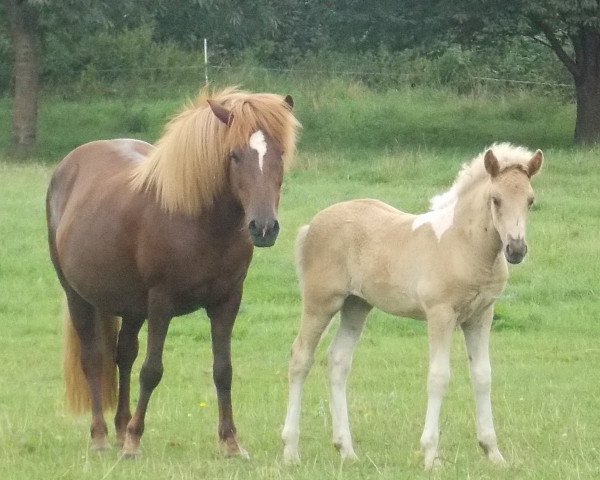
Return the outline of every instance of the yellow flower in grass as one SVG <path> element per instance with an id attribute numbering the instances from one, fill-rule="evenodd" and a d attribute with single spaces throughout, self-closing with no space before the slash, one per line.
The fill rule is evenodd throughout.
<path id="1" fill-rule="evenodd" d="M 207 407 L 207 403 L 202 401 L 202 402 L 199 403 L 199 407 L 203 409 Z"/>

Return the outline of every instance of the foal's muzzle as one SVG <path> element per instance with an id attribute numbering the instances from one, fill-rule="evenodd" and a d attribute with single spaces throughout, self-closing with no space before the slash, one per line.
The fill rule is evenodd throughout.
<path id="1" fill-rule="evenodd" d="M 273 246 L 277 238 L 280 228 L 279 223 L 276 219 L 262 220 L 255 219 L 250 221 L 248 226 L 252 242 L 257 247 L 269 247 Z"/>
<path id="2" fill-rule="evenodd" d="M 521 262 L 525 256 L 527 252 L 527 245 L 523 238 L 518 239 L 514 239 L 510 236 L 504 250 L 505 257 L 508 262 L 512 264 L 517 264 Z"/>

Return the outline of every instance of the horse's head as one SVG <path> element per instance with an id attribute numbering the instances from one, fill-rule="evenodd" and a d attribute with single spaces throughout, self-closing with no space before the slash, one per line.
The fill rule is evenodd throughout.
<path id="1" fill-rule="evenodd" d="M 526 234 L 526 228 L 529 210 L 533 204 L 534 198 L 533 190 L 530 183 L 531 177 L 540 171 L 543 161 L 543 154 L 541 150 L 537 150 L 526 165 L 509 167 L 502 170 L 498 160 L 491 149 L 485 153 L 484 162 L 486 170 L 491 176 L 490 201 L 493 223 L 499 235 L 503 245 L 503 251 L 506 259 L 509 263 L 516 264 L 521 262 L 527 253 Z"/>
<path id="2" fill-rule="evenodd" d="M 283 152 L 280 145 L 263 130 L 259 129 L 251 133 L 245 145 L 238 146 L 229 153 L 230 160 L 229 177 L 232 192 L 239 201 L 244 210 L 251 239 L 254 245 L 258 247 L 271 247 L 275 242 L 279 232 L 279 223 L 277 219 L 277 213 L 284 170 L 283 157 Z M 211 108 L 219 120 L 229 126 L 234 120 L 233 115 L 227 109 L 217 103 L 209 101 Z M 289 107 L 293 108 L 293 101 L 291 96 L 286 96 L 285 101 Z"/>

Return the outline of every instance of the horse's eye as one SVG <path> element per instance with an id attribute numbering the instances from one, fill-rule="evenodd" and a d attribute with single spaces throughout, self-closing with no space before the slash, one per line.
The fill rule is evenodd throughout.
<path id="1" fill-rule="evenodd" d="M 499 208 L 501 205 L 501 200 L 497 197 L 492 197 L 492 200 L 495 207 Z"/>
<path id="2" fill-rule="evenodd" d="M 240 162 L 240 158 L 239 157 L 235 152 L 231 152 L 230 154 L 230 158 L 235 162 L 238 163 Z"/>

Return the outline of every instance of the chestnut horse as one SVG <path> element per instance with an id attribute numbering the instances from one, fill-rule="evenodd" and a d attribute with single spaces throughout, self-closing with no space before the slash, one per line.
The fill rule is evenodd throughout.
<path id="1" fill-rule="evenodd" d="M 225 455 L 248 455 L 237 441 L 230 396 L 232 375 L 230 352 L 231 334 L 242 296 L 242 287 L 255 247 L 273 246 L 279 231 L 277 212 L 285 161 L 293 155 L 299 125 L 291 112 L 293 100 L 272 94 L 253 94 L 230 88 L 211 96 L 204 94 L 169 122 L 155 147 L 142 141 L 124 139 L 92 142 L 74 149 L 54 170 L 47 196 L 47 218 L 51 259 L 66 295 L 65 374 L 68 407 L 76 413 L 92 409 L 91 449 L 108 449 L 107 428 L 102 409 L 117 405 L 115 419 L 117 441 L 126 457 L 138 456 L 148 402 L 163 373 L 162 354 L 170 319 L 204 307 L 210 319 L 213 357 L 213 376 L 218 398 L 219 420 L 218 433 Z M 130 411 L 130 373 L 138 351 L 138 333 L 146 318 L 148 323 L 147 352 L 140 374 L 140 395 L 133 418 Z M 118 404 L 116 379 L 118 365 Z"/>
<path id="2" fill-rule="evenodd" d="M 431 212 L 419 215 L 406 214 L 375 200 L 358 200 L 336 204 L 317 214 L 308 226 L 302 227 L 297 240 L 297 264 L 303 299 L 303 308 L 300 329 L 293 345 L 289 369 L 289 401 L 283 434 L 285 461 L 298 462 L 300 403 L 303 384 L 313 362 L 315 348 L 334 313 L 341 311 L 340 327 L 330 347 L 328 368 L 334 443 L 343 458 L 355 458 L 348 419 L 346 385 L 354 350 L 369 312 L 374 306 L 388 313 L 427 321 L 429 349 L 428 403 L 421 443 L 426 470 L 438 465 L 439 416 L 442 399 L 450 378 L 450 344 L 453 330 L 460 325 L 464 335 L 469 358 L 476 404 L 477 438 L 488 458 L 495 463 L 505 463 L 497 445 L 490 399 L 491 370 L 488 349 L 494 303 L 505 287 L 508 276 L 507 262 L 520 263 L 527 252 L 525 233 L 529 208 L 534 200 L 530 180 L 540 169 L 543 159 L 541 150 L 534 152 L 507 144 L 496 144 L 463 168 L 452 188 L 446 194 L 433 198 Z"/>

